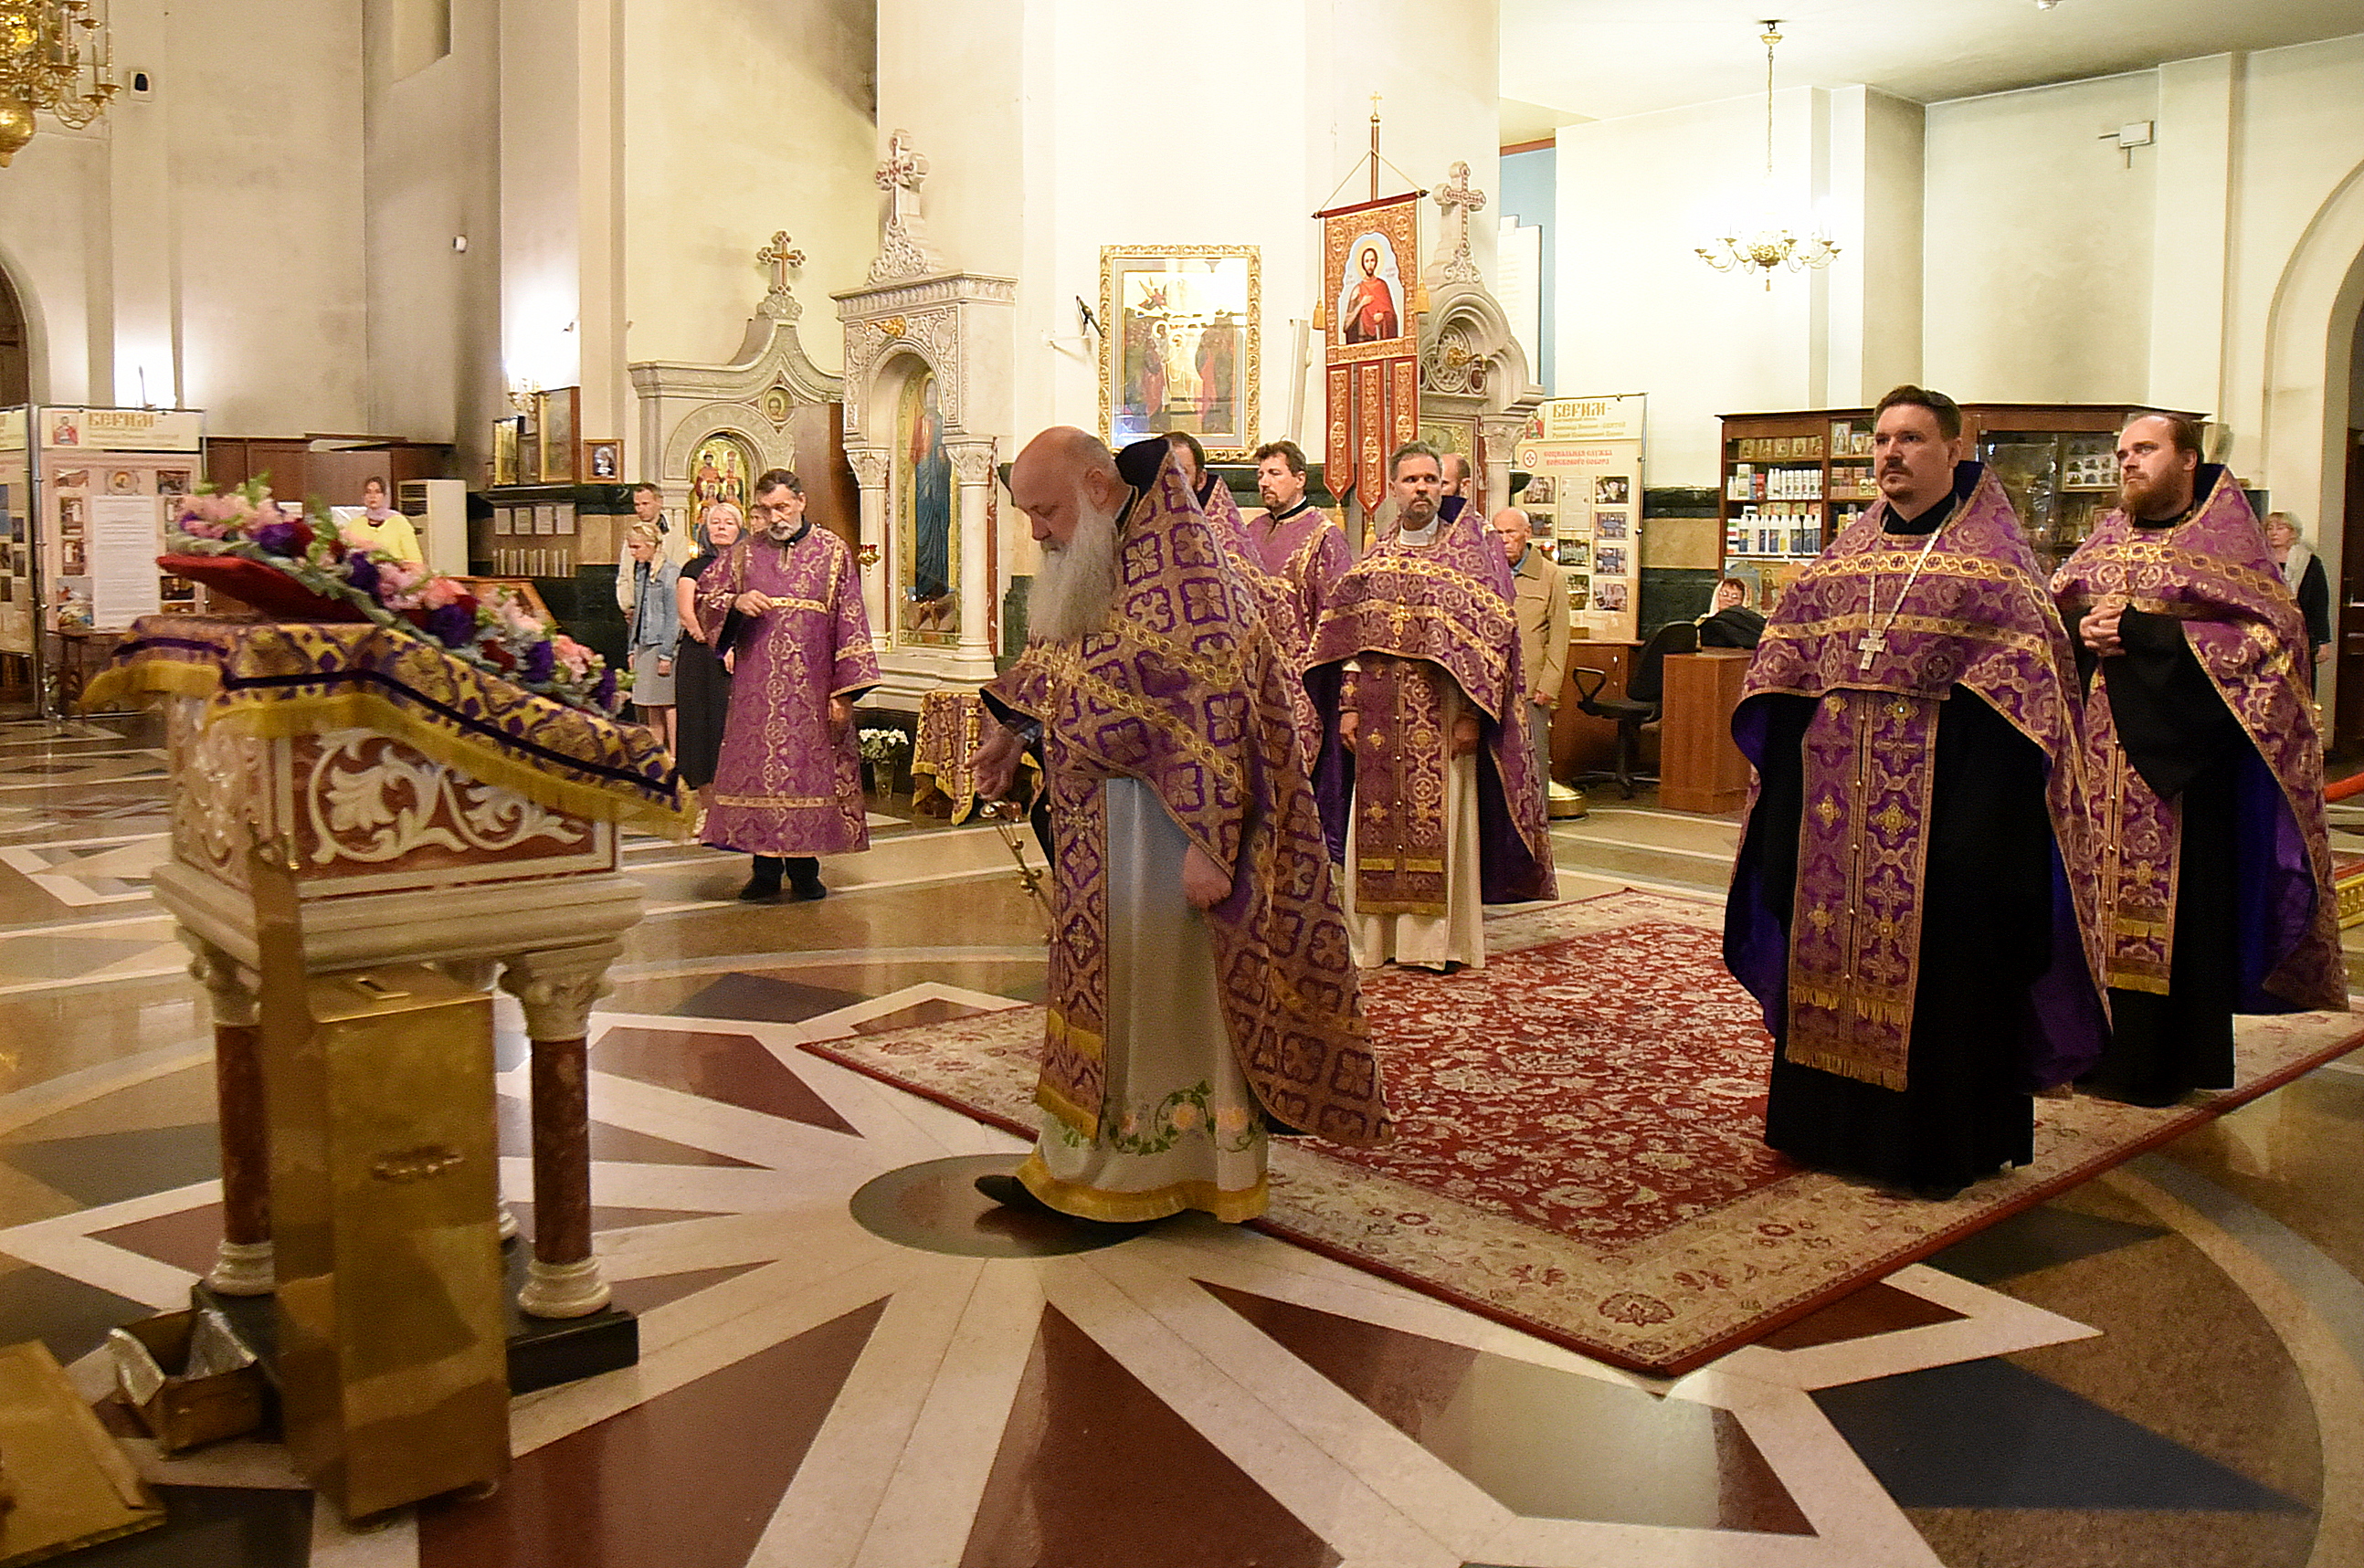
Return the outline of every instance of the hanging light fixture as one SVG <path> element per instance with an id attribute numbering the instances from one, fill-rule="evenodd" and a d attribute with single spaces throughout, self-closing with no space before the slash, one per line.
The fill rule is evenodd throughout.
<path id="1" fill-rule="evenodd" d="M 111 45 L 106 29 L 106 0 L 0 0 L 0 168 L 5 168 L 36 133 L 38 113 L 46 111 L 69 127 L 84 127 L 102 115 L 119 89 L 111 75 Z"/>
<path id="2" fill-rule="evenodd" d="M 1696 253 L 1718 272 L 1762 272 L 1768 292 L 1773 272 L 1785 265 L 1792 272 L 1828 267 L 1841 250 L 1821 231 L 1801 239 L 1769 216 L 1744 239 L 1740 224 L 1716 240 L 1714 249 L 1698 248 Z M 1768 215 L 1772 207 L 1774 131 L 1774 50 L 1781 38 L 1778 19 L 1767 19 L 1760 38 L 1767 50 L 1765 200 Z"/>

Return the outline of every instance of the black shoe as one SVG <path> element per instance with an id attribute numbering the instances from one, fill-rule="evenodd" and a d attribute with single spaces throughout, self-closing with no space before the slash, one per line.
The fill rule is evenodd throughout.
<path id="1" fill-rule="evenodd" d="M 791 878 L 789 883 L 790 901 L 816 901 L 823 899 L 828 895 L 828 891 L 816 874 L 807 877 Z"/>
<path id="2" fill-rule="evenodd" d="M 1044 1203 L 1013 1174 L 1006 1173 L 991 1173 L 976 1177 L 973 1185 L 978 1193 L 1002 1207 L 1019 1210 L 1074 1218 Z"/>
<path id="3" fill-rule="evenodd" d="M 778 878 L 765 879 L 759 876 L 750 880 L 735 895 L 739 901 L 753 903 L 776 901 L 782 894 L 782 885 Z"/>

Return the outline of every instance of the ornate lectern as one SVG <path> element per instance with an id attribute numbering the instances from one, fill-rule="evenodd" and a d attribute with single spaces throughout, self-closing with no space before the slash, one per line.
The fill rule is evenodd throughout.
<path id="1" fill-rule="evenodd" d="M 153 878 L 157 897 L 174 917 L 213 1006 L 223 1162 L 224 1239 L 208 1283 L 221 1295 L 265 1295 L 274 1289 L 269 1147 L 258 1032 L 261 954 L 247 856 L 254 844 L 284 845 L 301 906 L 303 966 L 312 975 L 423 963 L 477 991 L 497 983 L 521 1002 L 531 1043 L 534 1241 L 519 1307 L 537 1318 L 569 1318 L 598 1312 L 609 1299 L 591 1248 L 586 1065 L 587 1019 L 624 933 L 640 918 L 640 889 L 619 871 L 619 831 L 630 826 L 677 836 L 685 828 L 669 759 L 652 733 L 534 695 L 415 639 L 379 627 L 162 617 L 140 620 L 87 700 L 162 699 L 166 708 L 173 790 L 172 860 Z"/>

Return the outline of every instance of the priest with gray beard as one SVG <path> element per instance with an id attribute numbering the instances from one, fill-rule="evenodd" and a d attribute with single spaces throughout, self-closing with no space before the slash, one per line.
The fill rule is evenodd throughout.
<path id="1" fill-rule="evenodd" d="M 1121 461 L 1087 432 L 1060 427 L 1035 438 L 1013 464 L 1009 487 L 1045 552 L 1030 600 L 1030 641 L 1016 664 L 982 693 L 994 719 L 974 760 L 980 795 L 1005 795 L 1027 745 L 1041 745 L 1053 835 L 1053 929 L 1036 1148 L 1014 1172 L 979 1177 L 977 1188 L 998 1202 L 1102 1222 L 1143 1223 L 1191 1208 L 1236 1223 L 1264 1212 L 1268 1137 L 1304 1132 L 1352 1146 L 1374 1146 L 1392 1136 L 1291 698 L 1294 665 L 1275 639 L 1162 437 L 1134 444 Z"/>

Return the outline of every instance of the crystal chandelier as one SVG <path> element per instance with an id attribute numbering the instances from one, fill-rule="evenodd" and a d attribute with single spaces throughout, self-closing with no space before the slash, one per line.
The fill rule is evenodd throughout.
<path id="1" fill-rule="evenodd" d="M 1716 249 L 1698 248 L 1696 253 L 1718 272 L 1761 272 L 1768 291 L 1773 272 L 1785 265 L 1793 272 L 1827 267 L 1841 251 L 1823 232 L 1801 239 L 1770 218 L 1744 238 L 1739 225 L 1715 241 Z M 1781 39 L 1778 20 L 1767 19 L 1760 37 L 1767 49 L 1766 147 L 1765 182 L 1769 208 L 1774 168 L 1774 48 Z"/>
<path id="2" fill-rule="evenodd" d="M 86 126 L 102 114 L 119 89 L 111 75 L 111 47 L 106 31 L 106 0 L 0 0 L 0 168 L 5 168 L 37 132 L 37 113 L 46 111 L 70 128 Z"/>

